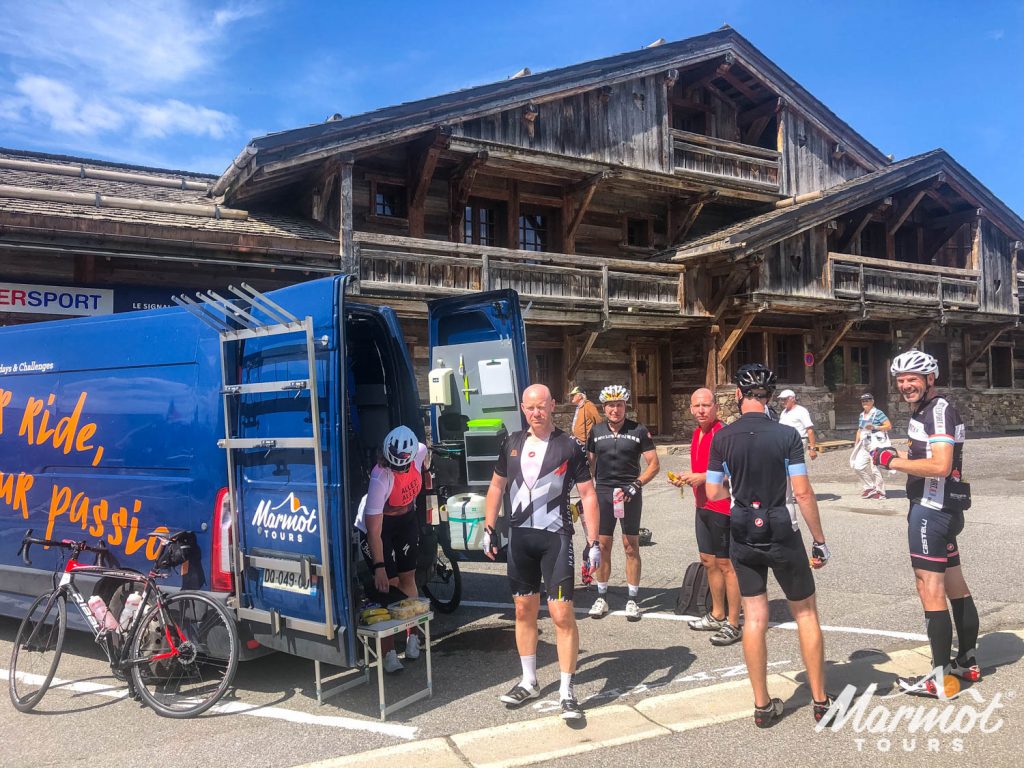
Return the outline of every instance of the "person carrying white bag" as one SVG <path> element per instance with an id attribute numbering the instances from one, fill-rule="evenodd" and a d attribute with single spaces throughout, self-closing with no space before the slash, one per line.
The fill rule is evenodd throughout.
<path id="1" fill-rule="evenodd" d="M 880 469 L 872 461 L 871 452 L 877 449 L 892 446 L 887 433 L 892 429 L 892 424 L 884 413 L 874 406 L 874 399 L 872 393 L 864 393 L 861 397 L 862 412 L 859 416 L 854 448 L 850 457 L 850 465 L 864 484 L 861 495 L 865 499 L 880 500 L 886 499 L 884 482 Z"/>

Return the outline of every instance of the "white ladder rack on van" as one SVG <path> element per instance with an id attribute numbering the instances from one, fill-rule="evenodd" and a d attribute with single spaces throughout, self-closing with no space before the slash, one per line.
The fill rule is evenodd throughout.
<path id="1" fill-rule="evenodd" d="M 229 489 L 232 511 L 234 592 L 237 618 L 271 625 L 272 634 L 280 634 L 285 627 L 333 640 L 338 631 L 333 616 L 333 581 L 330 566 L 329 533 L 323 472 L 324 460 L 320 430 L 320 418 L 316 369 L 316 348 L 326 345 L 326 339 L 314 339 L 312 318 L 308 316 L 301 320 L 249 285 L 242 283 L 239 289 L 231 285 L 228 290 L 235 297 L 227 298 L 213 291 L 199 292 L 194 299 L 184 295 L 174 298 L 175 303 L 183 307 L 219 334 L 220 340 L 225 438 L 217 443 L 226 450 Z M 292 557 L 253 556 L 242 553 L 239 516 L 241 507 L 237 493 L 235 452 L 253 449 L 272 450 L 289 449 L 312 449 L 314 456 L 320 553 L 319 564 L 303 554 Z M 240 395 L 270 392 L 308 392 L 311 429 L 310 436 L 243 438 L 233 436 L 232 401 Z M 233 380 L 237 366 L 228 364 L 230 347 L 246 340 L 283 334 L 303 334 L 308 369 L 308 378 L 246 384 Z M 253 609 L 251 597 L 245 594 L 243 571 L 246 567 L 270 569 L 299 574 L 308 582 L 313 574 L 319 577 L 324 603 L 324 623 L 280 615 L 278 610 Z M 241 358 L 241 349 L 236 349 L 235 361 Z"/>

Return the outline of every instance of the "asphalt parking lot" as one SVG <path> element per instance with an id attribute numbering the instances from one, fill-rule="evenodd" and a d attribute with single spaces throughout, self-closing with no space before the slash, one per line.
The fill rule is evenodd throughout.
<path id="1" fill-rule="evenodd" d="M 538 667 L 543 697 L 521 710 L 508 710 L 496 700 L 519 676 L 510 599 L 502 566 L 466 564 L 463 569 L 463 606 L 451 616 L 438 615 L 433 624 L 434 697 L 401 710 L 382 724 L 376 717 L 376 685 L 357 687 L 321 706 L 316 703 L 311 662 L 277 654 L 240 666 L 235 691 L 210 715 L 191 721 L 168 721 L 127 699 L 88 638 L 75 634 L 65 649 L 55 684 L 34 715 L 17 714 L 6 699 L 0 705 L 0 731 L 7 765 L 45 766 L 90 761 L 112 766 L 158 765 L 172 759 L 195 765 L 288 766 L 475 731 L 518 725 L 543 718 L 557 705 L 557 667 L 550 621 L 542 617 Z M 664 481 L 645 489 L 644 525 L 653 531 L 654 545 L 643 549 L 642 621 L 633 624 L 615 613 L 597 621 L 584 616 L 595 594 L 588 589 L 576 590 L 582 645 L 576 693 L 589 713 L 639 706 L 646 700 L 745 679 L 740 645 L 717 649 L 672 613 L 685 565 L 696 558 L 692 500 Z M 887 501 L 862 501 L 845 451 L 833 451 L 812 462 L 811 473 L 833 559 L 817 576 L 820 612 L 826 639 L 826 657 L 833 665 L 894 655 L 925 644 L 923 621 L 906 552 L 905 501 L 897 475 Z M 975 500 L 960 542 L 966 576 L 979 608 L 984 634 L 1024 629 L 1024 605 L 1018 555 L 1024 522 L 1010 510 L 1024 473 L 1019 460 L 1024 441 L 1020 436 L 971 439 L 965 452 L 965 477 L 972 482 Z M 663 755 L 680 755 L 677 735 L 650 738 L 639 747 L 611 747 L 573 759 L 580 764 L 647 764 Z M 780 623 L 769 635 L 770 671 L 798 670 L 802 662 L 781 592 L 770 587 L 773 620 Z M 787 752 L 786 733 L 799 740 L 803 751 L 813 730 L 803 716 L 787 718 L 764 744 L 779 759 L 817 759 L 815 751 Z M 1019 761 L 995 747 L 1006 734 L 967 741 L 961 763 L 1015 766 Z M 397 699 L 423 685 L 423 659 L 387 681 L 389 698 Z M 749 749 L 756 731 L 747 719 L 708 727 L 708 733 L 732 734 Z M 625 600 L 621 553 L 613 555 L 612 610 L 622 610 Z M 832 740 L 834 762 L 853 765 L 859 760 L 855 744 Z M 0 659 L 8 659 L 17 622 L 0 619 Z M 1022 678 L 1019 661 L 1011 658 L 992 679 L 1005 686 Z M 662 470 L 680 470 L 689 459 L 684 455 L 662 456 Z M 714 752 L 699 748 L 693 763 L 718 762 Z"/>

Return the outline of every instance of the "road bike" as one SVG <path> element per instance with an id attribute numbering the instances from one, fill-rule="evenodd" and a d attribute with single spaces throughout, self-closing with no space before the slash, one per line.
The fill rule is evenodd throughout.
<path id="1" fill-rule="evenodd" d="M 90 546 L 84 541 L 34 539 L 30 529 L 21 542 L 18 555 L 30 566 L 29 551 L 32 544 L 57 549 L 61 552 L 53 575 L 53 590 L 36 598 L 17 631 L 9 667 L 9 693 L 16 710 L 28 712 L 38 705 L 52 682 L 61 656 L 67 627 L 67 604 L 69 600 L 81 613 L 108 660 L 116 678 L 127 681 L 129 697 L 143 702 L 160 715 L 172 718 L 189 718 L 205 712 L 223 697 L 233 681 L 240 652 L 235 618 L 217 601 L 203 592 L 183 591 L 165 595 L 156 582 L 177 567 L 188 568 L 196 553 L 195 536 L 190 532 L 149 534 L 161 542 L 153 567 L 148 573 L 108 565 L 112 560 L 106 546 Z M 141 595 L 133 601 L 139 606 L 135 613 L 126 612 L 120 620 L 96 617 L 75 582 L 82 575 L 121 580 L 129 591 Z M 81 564 L 77 559 L 85 552 L 96 554 L 96 565 Z"/>

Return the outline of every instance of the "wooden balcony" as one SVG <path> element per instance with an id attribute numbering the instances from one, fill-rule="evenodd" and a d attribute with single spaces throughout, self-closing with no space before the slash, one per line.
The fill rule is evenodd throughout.
<path id="1" fill-rule="evenodd" d="M 923 265 L 830 252 L 826 274 L 834 297 L 902 305 L 906 304 L 949 309 L 978 309 L 979 303 L 980 271 Z"/>
<path id="2" fill-rule="evenodd" d="M 673 170 L 676 174 L 703 177 L 710 181 L 717 181 L 727 184 L 734 183 L 770 192 L 780 192 L 779 174 L 780 156 L 778 151 L 674 129 L 671 131 L 673 146 Z"/>
<path id="3" fill-rule="evenodd" d="M 524 251 L 378 234 L 356 233 L 353 239 L 361 290 L 365 293 L 391 295 L 407 299 L 424 299 L 504 288 L 517 290 L 524 301 L 559 310 L 591 311 L 606 318 L 612 313 L 630 313 L 640 316 L 678 317 L 683 313 L 680 299 L 682 267 L 670 264 L 637 262 L 586 256 Z"/>

